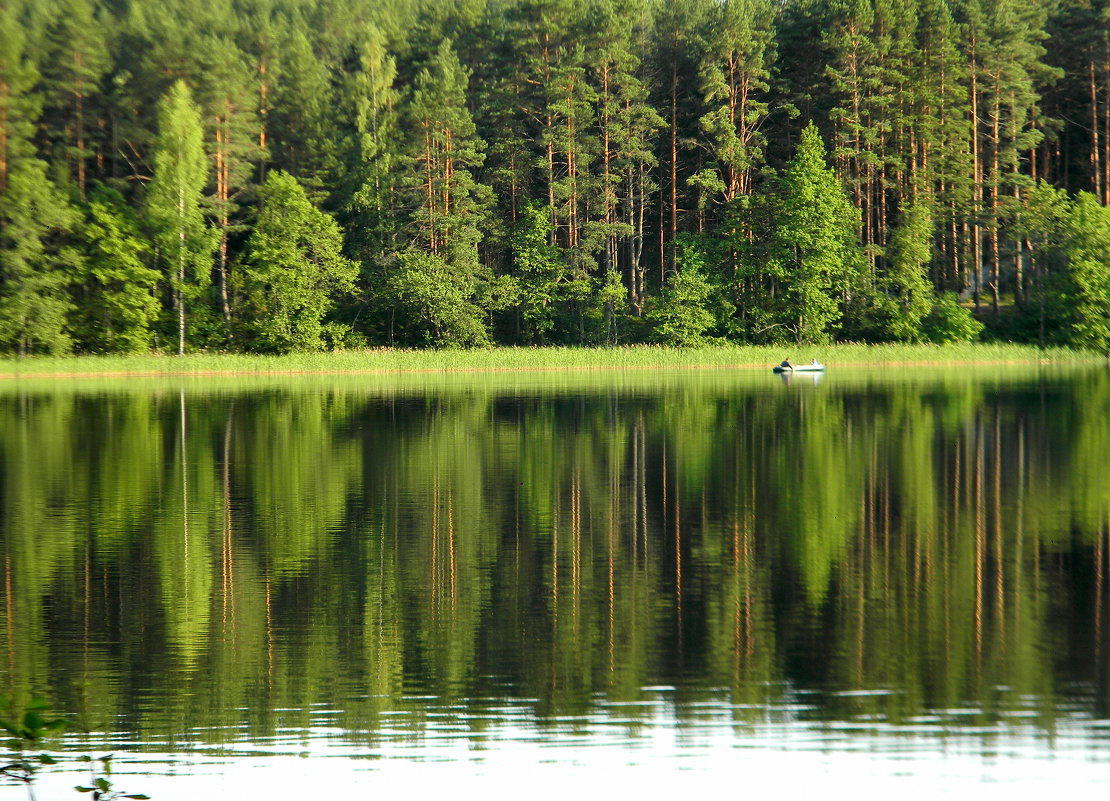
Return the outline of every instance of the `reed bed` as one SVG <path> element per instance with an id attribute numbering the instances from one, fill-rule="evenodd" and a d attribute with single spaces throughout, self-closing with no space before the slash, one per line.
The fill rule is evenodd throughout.
<path id="1" fill-rule="evenodd" d="M 571 347 L 505 347 L 469 350 L 427 350 L 375 349 L 341 352 L 264 355 L 201 353 L 178 356 L 163 355 L 39 357 L 0 360 L 0 379 L 61 377 L 382 373 L 441 373 L 562 370 L 741 368 L 767 368 L 788 357 L 798 364 L 815 358 L 832 367 L 1093 362 L 1106 357 L 1095 352 L 1010 344 L 928 345 L 890 345 L 839 344 L 815 346 L 738 346 L 685 349 L 643 345 L 599 348 Z"/>

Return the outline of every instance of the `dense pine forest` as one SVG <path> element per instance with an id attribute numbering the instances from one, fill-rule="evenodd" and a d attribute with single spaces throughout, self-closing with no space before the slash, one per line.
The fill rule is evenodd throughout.
<path id="1" fill-rule="evenodd" d="M 8 0 L 0 15 L 0 349 L 10 353 L 228 350 L 278 352 L 384 345 L 432 345 L 876 341 L 966 341 L 977 337 L 1107 348 L 1110 336 L 1110 4 L 1102 0 L 161 0 Z"/>

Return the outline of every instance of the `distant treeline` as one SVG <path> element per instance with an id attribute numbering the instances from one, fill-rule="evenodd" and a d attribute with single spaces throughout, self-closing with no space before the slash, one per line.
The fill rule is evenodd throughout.
<path id="1" fill-rule="evenodd" d="M 177 0 L 13 0 L 0 9 L 0 349 L 13 353 L 226 350 L 278 352 L 368 345 L 594 344 L 624 342 L 944 341 L 995 338 L 1107 348 L 1110 340 L 1110 8 L 1106 0 Z"/>

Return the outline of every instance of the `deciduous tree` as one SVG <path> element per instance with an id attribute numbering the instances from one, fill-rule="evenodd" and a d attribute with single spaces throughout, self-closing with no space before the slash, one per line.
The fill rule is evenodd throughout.
<path id="1" fill-rule="evenodd" d="M 344 326 L 324 323 L 338 296 L 353 291 L 358 267 L 343 255 L 342 235 L 333 218 L 315 207 L 295 178 L 281 170 L 273 170 L 268 175 L 261 191 L 261 212 L 248 241 L 244 274 L 245 308 L 249 311 L 245 322 L 252 346 L 262 350 L 279 352 L 317 350 L 342 342 Z"/>

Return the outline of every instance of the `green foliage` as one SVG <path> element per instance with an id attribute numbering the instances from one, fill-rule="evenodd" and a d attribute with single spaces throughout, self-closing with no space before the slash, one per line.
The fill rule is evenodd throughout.
<path id="1" fill-rule="evenodd" d="M 252 347 L 266 351 L 319 350 L 324 348 L 325 320 L 338 297 L 353 291 L 358 267 L 342 255 L 343 237 L 333 218 L 314 207 L 294 176 L 275 169 L 267 177 L 261 191 L 262 208 L 247 245 L 247 259 L 243 269 L 244 323 Z"/>
<path id="2" fill-rule="evenodd" d="M 790 300 L 789 325 L 798 342 L 826 342 L 841 314 L 840 301 L 849 291 L 858 275 L 862 259 L 856 234 L 859 221 L 858 212 L 848 200 L 835 174 L 825 163 L 825 150 L 817 129 L 811 122 L 803 131 L 796 153 L 784 170 L 780 182 L 781 204 L 774 234 L 780 267 Z"/>
<path id="3" fill-rule="evenodd" d="M 356 188 L 352 195 L 349 211 L 353 221 L 349 238 L 366 260 L 380 260 L 395 244 L 398 225 L 395 201 L 399 140 L 397 113 L 398 92 L 394 85 L 397 78 L 397 59 L 390 54 L 384 34 L 377 27 L 367 25 L 354 45 L 358 56 L 358 68 L 350 78 L 348 93 L 355 112 L 357 136 L 357 164 L 353 171 Z"/>
<path id="4" fill-rule="evenodd" d="M 4 190 L 0 197 L 0 347 L 23 354 L 39 352 L 54 353 L 68 352 L 73 347 L 67 318 L 74 307 L 68 290 L 82 263 L 80 251 L 71 246 L 71 236 L 78 223 L 79 215 L 45 175 L 45 163 L 37 159 L 23 158 L 11 165 Z"/>
<path id="5" fill-rule="evenodd" d="M 41 112 L 42 98 L 32 90 L 39 76 L 32 59 L 31 45 L 16 17 L 16 9 L 5 6 L 0 12 L 0 109 L 0 349 L 25 354 L 40 352 L 55 353 L 69 352 L 72 344 L 67 318 L 73 307 L 68 290 L 82 262 L 81 252 L 72 247 L 71 237 L 79 217 L 65 196 L 48 177 L 48 164 L 37 156 L 31 139 Z"/>
<path id="6" fill-rule="evenodd" d="M 41 748 L 45 740 L 62 732 L 68 724 L 65 719 L 48 717 L 50 705 L 42 699 L 34 698 L 19 711 L 14 711 L 11 697 L 1 696 L 0 704 L 13 711 L 14 717 L 10 719 L 0 718 L 0 727 L 12 738 L 6 741 L 6 746 L 12 753 L 0 768 L 0 775 L 22 783 L 27 789 L 29 798 L 34 801 L 33 784 L 40 769 L 56 764 L 56 760 L 47 753 L 31 754 L 26 752 Z"/>
<path id="7" fill-rule="evenodd" d="M 42 122 L 48 149 L 62 185 L 76 184 L 79 193 L 85 193 L 90 158 L 101 149 L 104 132 L 97 123 L 98 113 L 104 113 L 100 83 L 110 64 L 108 48 L 109 40 L 103 21 L 97 13 L 97 4 L 91 0 L 59 0 L 51 15 L 43 38 L 44 56 L 41 61 L 42 80 L 40 86 L 44 102 Z"/>
<path id="8" fill-rule="evenodd" d="M 1066 304 L 1071 322 L 1065 335 L 1067 343 L 1075 346 L 1110 352 L 1110 209 L 1102 206 L 1094 196 L 1088 193 L 1080 193 L 1072 209 L 1067 225 L 1067 242 L 1065 249 L 1067 264 L 1067 283 L 1059 302 Z"/>
<path id="9" fill-rule="evenodd" d="M 640 315 L 667 287 L 681 235 L 696 232 L 720 243 L 704 272 L 734 309 L 714 309 L 716 333 L 748 343 L 852 336 L 913 342 L 934 291 L 993 295 L 991 329 L 1045 342 L 1090 341 L 1092 331 L 1075 331 L 1063 233 L 1044 239 L 1045 180 L 1067 198 L 1084 189 L 1110 205 L 1106 80 L 1110 73 L 1104 4 L 941 0 L 846 0 L 830 3 L 753 0 L 582 0 L 315 2 L 153 0 L 22 0 L 0 12 L 0 210 L 6 230 L 0 348 L 27 353 L 128 348 L 253 348 L 238 308 L 252 220 L 260 219 L 261 185 L 273 169 L 293 174 L 317 207 L 335 213 L 349 257 L 359 262 L 358 291 L 337 313 L 359 326 L 359 340 L 387 341 L 393 311 L 380 301 L 392 254 L 417 245 L 467 274 L 497 339 L 531 343 L 620 341 L 651 336 Z M 116 189 L 150 238 L 165 313 L 160 326 L 104 315 L 85 258 L 104 261 L 103 240 L 77 236 L 75 211 L 98 183 Z M 544 208 L 548 254 L 520 240 L 519 231 L 536 227 L 533 206 Z M 626 291 L 626 304 L 616 303 L 614 273 Z M 821 136 L 795 121 L 802 108 Z M 835 176 L 839 191 L 821 181 L 819 167 Z M 928 208 L 929 230 L 910 212 Z"/>
<path id="10" fill-rule="evenodd" d="M 415 249 L 400 253 L 386 280 L 383 292 L 395 313 L 391 329 L 396 337 L 407 344 L 441 347 L 471 347 L 489 344 L 489 335 L 484 323 L 482 310 L 475 303 L 476 286 L 472 277 L 457 269 L 440 257 Z"/>
<path id="11" fill-rule="evenodd" d="M 329 65 L 315 54 L 307 31 L 300 25 L 295 25 L 286 31 L 278 44 L 281 79 L 277 82 L 270 124 L 278 142 L 272 152 L 273 165 L 293 175 L 301 185 L 307 187 L 312 199 L 318 203 L 326 199 L 331 189 L 336 186 L 340 162 L 337 151 L 342 144 L 338 139 L 334 116 L 337 112 L 336 97 Z"/>
<path id="12" fill-rule="evenodd" d="M 82 302 L 80 306 L 84 318 L 80 336 L 83 349 L 95 352 L 142 352 L 150 349 L 153 341 L 153 327 L 160 310 L 155 291 L 159 277 L 159 273 L 146 264 L 152 255 L 132 212 L 118 192 L 98 185 L 91 191 L 82 232 L 87 258 L 85 263 Z"/>
<path id="13" fill-rule="evenodd" d="M 975 319 L 969 310 L 960 305 L 954 292 L 945 292 L 935 299 L 931 310 L 921 322 L 921 337 L 926 341 L 939 344 L 972 342 L 978 338 L 984 327 L 982 323 Z"/>
<path id="14" fill-rule="evenodd" d="M 878 339 L 908 342 L 919 341 L 925 334 L 922 327 L 923 320 L 933 307 L 934 295 L 927 271 L 931 256 L 931 243 L 933 239 L 933 220 L 927 207 L 921 203 L 914 203 L 901 212 L 899 223 L 891 233 L 885 254 L 887 267 L 870 299 L 873 305 L 865 314 L 871 318 L 872 336 Z"/>
<path id="15" fill-rule="evenodd" d="M 158 106 L 158 136 L 153 157 L 154 171 L 147 199 L 147 213 L 169 284 L 174 288 L 174 299 L 178 320 L 178 354 L 184 353 L 186 342 L 186 310 L 188 303 L 198 298 L 201 290 L 210 282 L 212 255 L 217 243 L 216 233 L 206 225 L 201 205 L 208 172 L 204 150 L 200 111 L 193 100 L 191 91 L 183 80 L 177 80 Z"/>
<path id="16" fill-rule="evenodd" d="M 91 793 L 94 801 L 117 801 L 121 799 L 132 799 L 136 801 L 141 801 L 151 798 L 144 794 L 130 794 L 114 788 L 113 783 L 110 779 L 112 761 L 115 755 L 109 754 L 96 758 L 85 756 L 79 757 L 80 761 L 90 764 L 90 785 L 80 785 L 74 788 L 81 793 Z M 97 767 L 98 763 L 100 767 L 98 772 Z"/>
<path id="17" fill-rule="evenodd" d="M 408 162 L 413 166 L 406 180 L 413 224 L 419 241 L 434 255 L 438 255 L 462 269 L 475 270 L 477 262 L 477 244 L 480 238 L 479 226 L 485 213 L 489 193 L 471 175 L 484 161 L 484 143 L 476 134 L 476 128 L 466 105 L 466 89 L 470 73 L 459 61 L 449 40 L 445 40 L 415 77 L 405 116 L 409 131 Z"/>
<path id="18" fill-rule="evenodd" d="M 514 262 L 514 273 L 520 288 L 521 335 L 525 342 L 545 344 L 555 324 L 556 304 L 562 282 L 566 280 L 567 268 L 565 257 L 558 248 L 549 243 L 552 230 L 549 210 L 536 203 L 526 203 L 522 209 L 510 239 Z"/>
<path id="19" fill-rule="evenodd" d="M 657 301 L 650 305 L 645 315 L 654 328 L 654 338 L 660 343 L 686 347 L 702 345 L 706 343 L 706 332 L 712 329 L 716 321 L 708 307 L 714 290 L 705 274 L 705 255 L 693 239 L 685 238 L 679 240 L 676 257 L 676 269 L 668 278 L 667 282 Z"/>
<path id="20" fill-rule="evenodd" d="M 762 128 L 770 107 L 766 99 L 769 88 L 770 66 L 774 59 L 773 28 L 774 11 L 770 0 L 730 0 L 713 6 L 706 24 L 706 38 L 701 75 L 702 88 L 709 111 L 700 119 L 700 126 L 710 141 L 717 172 L 715 185 L 727 201 L 750 191 L 752 174 L 762 162 L 766 138 Z"/>

